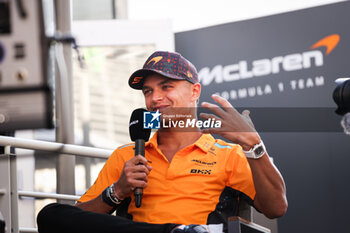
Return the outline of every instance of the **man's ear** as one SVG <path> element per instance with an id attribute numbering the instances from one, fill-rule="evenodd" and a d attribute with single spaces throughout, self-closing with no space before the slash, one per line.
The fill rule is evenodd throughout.
<path id="1" fill-rule="evenodd" d="M 192 101 L 196 102 L 199 98 L 201 93 L 201 85 L 200 83 L 196 83 L 192 85 Z"/>

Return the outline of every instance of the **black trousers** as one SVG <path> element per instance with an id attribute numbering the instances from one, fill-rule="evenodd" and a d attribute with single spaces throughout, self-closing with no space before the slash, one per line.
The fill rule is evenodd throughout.
<path id="1" fill-rule="evenodd" d="M 141 222 L 135 222 L 123 217 L 85 211 L 77 207 L 69 205 L 53 203 L 44 207 L 39 213 L 37 219 L 39 233 L 169 233 L 178 224 L 152 224 Z"/>

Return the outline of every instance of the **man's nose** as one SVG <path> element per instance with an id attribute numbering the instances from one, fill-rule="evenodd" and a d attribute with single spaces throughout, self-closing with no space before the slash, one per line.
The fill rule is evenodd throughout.
<path id="1" fill-rule="evenodd" d="M 154 90 L 153 93 L 152 97 L 152 101 L 156 102 L 163 99 L 163 93 L 161 93 L 161 91 Z"/>

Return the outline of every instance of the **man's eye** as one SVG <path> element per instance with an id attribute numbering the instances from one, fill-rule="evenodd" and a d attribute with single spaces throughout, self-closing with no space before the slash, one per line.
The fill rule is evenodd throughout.
<path id="1" fill-rule="evenodd" d="M 164 84 L 163 89 L 167 89 L 172 87 L 169 85 L 165 85 Z"/>
<path id="2" fill-rule="evenodd" d="M 143 93 L 145 95 L 149 94 L 150 92 L 151 94 L 151 90 L 144 90 Z"/>

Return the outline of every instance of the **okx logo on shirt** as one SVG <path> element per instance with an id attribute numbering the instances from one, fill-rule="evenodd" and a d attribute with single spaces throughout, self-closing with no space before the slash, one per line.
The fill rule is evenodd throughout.
<path id="1" fill-rule="evenodd" d="M 161 120 L 160 121 L 161 112 L 160 114 L 158 109 L 156 112 L 144 112 L 143 123 L 144 121 L 143 128 L 146 129 L 158 129 L 160 128 L 160 124 Z"/>

